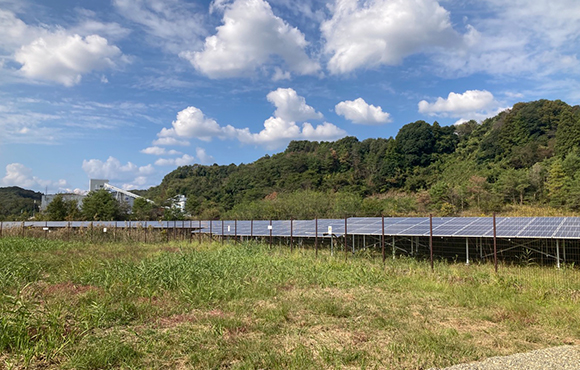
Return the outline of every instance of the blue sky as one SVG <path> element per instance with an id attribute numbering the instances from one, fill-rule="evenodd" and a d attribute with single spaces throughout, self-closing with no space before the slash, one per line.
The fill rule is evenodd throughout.
<path id="1" fill-rule="evenodd" d="M 246 163 L 283 150 L 291 139 L 335 140 L 350 134 L 361 139 L 395 136 L 401 126 L 420 119 L 450 125 L 469 119 L 483 120 L 520 101 L 560 99 L 574 105 L 579 103 L 580 2 L 576 0 L 439 0 L 335 0 L 225 0 L 203 1 L 167 0 L 104 0 L 100 1 L 60 0 L 0 0 L 0 186 L 16 186 L 48 192 L 81 191 L 88 187 L 88 178 L 108 178 L 112 184 L 126 188 L 145 188 L 159 184 L 164 175 L 181 165 Z"/>

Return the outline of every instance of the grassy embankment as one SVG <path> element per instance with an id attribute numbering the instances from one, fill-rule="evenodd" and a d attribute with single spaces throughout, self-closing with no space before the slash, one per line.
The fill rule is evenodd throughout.
<path id="1" fill-rule="evenodd" d="M 364 368 L 423 369 L 567 343 L 580 343 L 580 291 L 554 285 L 551 277 L 530 266 L 525 274 L 515 268 L 503 268 L 497 276 L 490 265 L 470 266 L 438 263 L 434 274 L 427 263 L 406 259 L 388 260 L 384 266 L 379 258 L 356 257 L 344 263 L 343 256 L 332 257 L 323 251 L 316 260 L 312 250 L 288 250 L 253 244 L 111 244 L 90 245 L 52 240 L 0 238 L 0 368 L 61 368 L 92 369 L 112 367 L 127 368 Z M 556 272 L 566 274 L 560 278 L 580 283 L 578 271 L 570 269 Z"/>

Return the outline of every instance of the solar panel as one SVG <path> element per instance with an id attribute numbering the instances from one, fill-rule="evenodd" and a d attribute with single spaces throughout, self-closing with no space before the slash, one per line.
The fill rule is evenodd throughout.
<path id="1" fill-rule="evenodd" d="M 540 217 L 536 218 L 533 218 L 521 231 L 518 235 L 518 237 L 530 237 L 547 238 L 551 238 L 554 234 L 559 228 L 562 223 L 564 222 L 565 218 L 561 217 L 553 217 L 547 218 Z"/>
<path id="2" fill-rule="evenodd" d="M 580 218 L 576 217 L 570 217 L 564 219 L 562 224 L 557 231 L 555 231 L 554 237 L 559 238 L 565 238 L 576 239 L 580 238 Z"/>
<path id="3" fill-rule="evenodd" d="M 175 221 L 104 221 L 100 222 L 80 221 L 48 221 L 2 222 L 2 228 L 22 227 L 32 227 L 39 228 L 47 226 L 52 229 L 69 227 L 76 228 L 139 228 L 190 229 L 194 232 L 210 233 L 227 236 L 269 236 L 271 232 L 273 236 L 288 237 L 292 235 L 296 237 L 313 237 L 318 233 L 318 237 L 329 237 L 327 228 L 332 227 L 332 235 L 341 236 L 345 234 L 345 219 L 318 219 L 318 230 L 315 229 L 316 220 L 255 220 Z M 501 238 L 547 238 L 580 239 L 580 217 L 497 217 L 496 222 L 496 235 Z M 439 237 L 493 237 L 493 222 L 491 217 L 433 217 L 433 235 Z M 385 217 L 384 222 L 384 235 L 389 236 L 428 236 L 430 232 L 429 217 Z M 381 217 L 354 217 L 347 219 L 347 230 L 349 235 L 374 235 L 379 236 L 383 233 Z M 271 222 L 272 230 L 268 228 Z"/>

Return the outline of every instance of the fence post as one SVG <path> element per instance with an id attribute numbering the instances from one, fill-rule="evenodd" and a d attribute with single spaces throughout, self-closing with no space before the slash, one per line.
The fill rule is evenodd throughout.
<path id="1" fill-rule="evenodd" d="M 497 239 L 496 220 L 496 215 L 494 211 L 493 216 L 493 235 L 494 255 L 494 268 L 496 273 L 498 272 L 497 253 Z"/>
<path id="2" fill-rule="evenodd" d="M 24 237 L 25 235 L 25 223 L 26 222 L 22 221 L 22 226 L 21 237 Z"/>
<path id="3" fill-rule="evenodd" d="M 384 222 L 384 215 L 381 216 L 382 220 L 382 225 L 381 242 L 381 246 L 383 263 L 385 263 L 386 259 L 385 248 L 385 241 Z"/>
<path id="4" fill-rule="evenodd" d="M 293 219 L 291 216 L 290 223 L 290 243 L 291 253 L 293 250 Z"/>
<path id="5" fill-rule="evenodd" d="M 345 230 L 344 234 L 345 240 L 344 238 L 345 256 L 345 262 L 348 258 L 348 240 L 347 235 L 348 237 L 347 226 L 347 217 L 346 215 L 344 220 L 345 222 Z"/>
<path id="6" fill-rule="evenodd" d="M 250 233 L 250 239 L 253 239 L 253 219 L 251 219 L 251 223 L 250 227 L 251 225 L 250 230 L 251 228 Z"/>
<path id="7" fill-rule="evenodd" d="M 221 223 L 221 243 L 223 246 L 224 240 L 224 221 L 222 218 Z"/>
<path id="8" fill-rule="evenodd" d="M 238 242 L 237 235 L 237 219 L 235 219 L 234 222 L 234 242 L 236 243 Z"/>
<path id="9" fill-rule="evenodd" d="M 430 256 L 431 268 L 432 272 L 434 270 L 433 253 L 433 235 L 432 218 L 432 214 L 430 214 L 430 237 L 429 241 L 430 247 Z"/>
<path id="10" fill-rule="evenodd" d="M 315 255 L 317 258 L 318 254 L 318 219 L 316 216 L 315 221 Z"/>
<path id="11" fill-rule="evenodd" d="M 557 264 L 557 268 L 560 269 L 560 260 L 559 241 L 560 240 L 556 239 L 556 250 Z"/>
<path id="12" fill-rule="evenodd" d="M 0 221 L 0 238 L 4 237 L 3 236 L 3 221 Z"/>
<path id="13" fill-rule="evenodd" d="M 201 245 L 202 241 L 202 232 L 201 234 L 202 226 L 201 219 L 199 219 L 198 222 L 198 232 L 199 242 Z M 193 221 L 190 221 L 190 225 L 192 222 Z M 190 230 L 190 234 L 191 232 L 193 230 Z"/>
<path id="14" fill-rule="evenodd" d="M 269 227 L 270 225 L 269 229 L 269 233 L 270 239 L 269 237 L 270 241 L 269 242 L 270 246 L 270 250 L 272 247 L 272 221 L 270 218 Z"/>

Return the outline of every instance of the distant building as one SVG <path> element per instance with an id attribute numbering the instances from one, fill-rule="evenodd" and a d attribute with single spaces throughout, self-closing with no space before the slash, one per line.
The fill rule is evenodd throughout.
<path id="1" fill-rule="evenodd" d="M 184 195 L 179 194 L 172 198 L 171 199 L 172 203 L 171 204 L 172 208 L 176 208 L 181 210 L 181 212 L 185 213 L 185 207 L 187 199 L 188 198 Z"/>
<path id="2" fill-rule="evenodd" d="M 67 201 L 76 200 L 78 204 L 79 210 L 82 205 L 85 195 L 81 194 L 67 193 L 64 193 L 60 194 L 43 194 L 41 198 L 40 212 L 41 211 L 46 211 L 46 210 L 48 206 L 57 195 L 61 195 L 63 198 L 63 200 Z"/>
<path id="3" fill-rule="evenodd" d="M 133 206 L 135 199 L 140 198 L 140 196 L 109 184 L 109 180 L 105 179 L 90 179 L 89 184 L 89 191 L 96 191 L 104 189 L 110 191 L 117 201 L 127 203 L 130 210 Z M 79 208 L 80 208 L 86 195 L 82 194 L 59 194 L 62 195 L 64 200 L 77 200 Z M 44 212 L 57 194 L 46 194 L 42 196 L 40 210 Z M 183 210 L 185 206 L 185 200 L 183 200 Z M 146 200 L 151 203 L 153 202 L 147 199 Z"/>
<path id="4" fill-rule="evenodd" d="M 105 189 L 105 185 L 109 183 L 109 180 L 101 179 L 90 179 L 89 182 L 89 191 L 97 191 L 103 189 Z"/>

